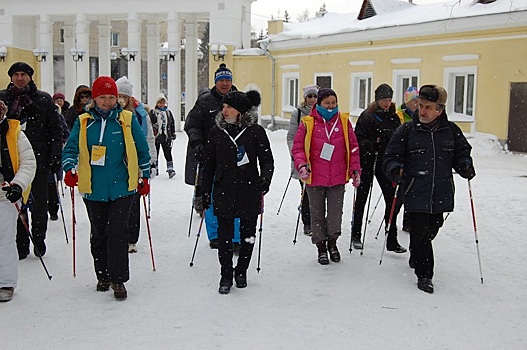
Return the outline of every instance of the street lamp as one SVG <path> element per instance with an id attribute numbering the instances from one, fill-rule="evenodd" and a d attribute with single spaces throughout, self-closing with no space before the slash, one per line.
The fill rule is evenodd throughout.
<path id="1" fill-rule="evenodd" d="M 33 54 L 38 62 L 46 61 L 46 55 L 50 52 L 46 51 L 48 50 L 35 48 L 33 51 Z"/>
<path id="2" fill-rule="evenodd" d="M 86 52 L 84 49 L 80 48 L 79 49 L 75 48 L 71 48 L 69 51 L 72 56 L 74 62 L 82 61 L 83 60 L 83 56 L 84 56 Z"/>
<path id="3" fill-rule="evenodd" d="M 210 51 L 213 56 L 214 61 L 219 61 L 219 60 L 223 61 L 226 54 L 227 54 L 228 50 L 228 48 L 224 45 L 217 45 L 215 44 L 210 46 Z"/>
<path id="4" fill-rule="evenodd" d="M 3 47 L 0 47 L 0 62 L 6 61 L 5 60 L 5 59 L 7 55 L 8 51 L 7 53 L 7 48 L 5 46 L 1 46 Z"/>
<path id="5" fill-rule="evenodd" d="M 176 56 L 178 52 L 177 48 L 175 47 L 170 48 L 170 49 L 166 47 L 162 47 L 160 50 L 161 59 L 162 58 L 163 58 L 167 61 L 174 61 Z"/>
<path id="6" fill-rule="evenodd" d="M 204 56 L 203 51 L 202 53 L 199 49 L 197 52 L 197 56 L 198 60 L 201 60 Z"/>
<path id="7" fill-rule="evenodd" d="M 123 47 L 120 51 L 120 53 L 121 57 L 125 59 L 127 61 L 135 61 L 135 57 L 138 53 L 138 50 L 136 49 L 129 49 L 125 47 Z"/>

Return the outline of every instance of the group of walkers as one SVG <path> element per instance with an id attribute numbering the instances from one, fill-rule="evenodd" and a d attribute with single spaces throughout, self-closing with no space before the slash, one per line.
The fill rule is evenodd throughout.
<path id="1" fill-rule="evenodd" d="M 174 118 L 166 106 L 167 98 L 159 95 L 152 110 L 134 97 L 132 85 L 125 76 L 115 81 L 111 77 L 99 76 L 90 87 L 83 85 L 77 87 L 72 105 L 68 107 L 63 94 L 50 95 L 37 89 L 32 79 L 34 69 L 26 63 L 17 61 L 8 71 L 11 81 L 7 88 L 0 92 L 0 141 L 2 145 L 0 174 L 4 196 L 0 196 L 1 217 L 5 223 L 0 231 L 0 301 L 11 301 L 17 281 L 17 260 L 28 257 L 30 239 L 34 246 L 34 254 L 41 259 L 46 252 L 45 242 L 48 214 L 53 221 L 57 219 L 58 182 L 64 173 L 64 182 L 72 192 L 76 186 L 82 195 L 90 223 L 90 247 L 97 281 L 96 290 L 103 292 L 112 289 L 116 299 L 125 299 L 128 293 L 125 284 L 129 278 L 129 254 L 138 251 L 140 199 L 150 193 L 150 179 L 158 174 L 158 153 L 163 149 L 169 178 L 176 176 L 170 148 L 176 137 Z M 405 103 L 398 109 L 392 101 L 393 91 L 388 84 L 380 84 L 375 91 L 375 99 L 360 116 L 354 129 L 347 115 L 339 111 L 337 93 L 331 89 L 308 85 L 303 90 L 303 101 L 292 114 L 287 139 L 292 165 L 291 176 L 299 179 L 301 187 L 301 214 L 305 232 L 317 249 L 317 261 L 323 265 L 341 260 L 336 240 L 341 236 L 345 185 L 351 181 L 356 193 L 353 209 L 352 247 L 363 250 L 363 218 L 366 204 L 371 198 L 374 176 L 380 186 L 385 203 L 386 249 L 398 253 L 406 252 L 397 239 L 397 214 L 404 202 L 406 226 L 410 231 L 410 265 L 415 271 L 420 289 L 431 294 L 434 262 L 432 242 L 443 222 L 443 213 L 453 211 L 454 193 L 452 169 L 469 180 L 476 176 L 470 155 L 471 148 L 458 126 L 448 121 L 445 109 L 447 92 L 435 84 L 409 88 L 405 94 Z M 257 219 L 263 208 L 264 195 L 269 191 L 274 171 L 274 160 L 266 130 L 257 123 L 261 95 L 256 91 L 240 92 L 233 84 L 233 72 L 222 62 L 214 74 L 214 87 L 201 92 L 185 123 L 188 140 L 184 182 L 195 187 L 192 206 L 205 220 L 210 248 L 217 249 L 220 266 L 219 294 L 228 294 L 234 284 L 239 288 L 247 287 L 247 273 L 256 239 Z M 29 226 L 28 207 L 32 215 Z"/>

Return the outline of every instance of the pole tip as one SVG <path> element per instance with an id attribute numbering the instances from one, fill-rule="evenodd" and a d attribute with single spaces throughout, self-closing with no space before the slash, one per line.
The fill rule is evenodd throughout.
<path id="1" fill-rule="evenodd" d="M 192 262 L 189 264 L 191 268 L 192 266 L 193 268 L 193 263 Z"/>

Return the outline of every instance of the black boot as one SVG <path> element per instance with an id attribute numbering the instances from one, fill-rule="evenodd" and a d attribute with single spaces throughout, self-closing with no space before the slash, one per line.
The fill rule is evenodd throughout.
<path id="1" fill-rule="evenodd" d="M 327 247 L 329 252 L 329 256 L 332 262 L 339 262 L 341 259 L 341 257 L 336 244 L 338 237 L 334 237 L 336 238 L 332 238 L 328 239 L 328 242 Z"/>
<path id="2" fill-rule="evenodd" d="M 418 282 L 417 284 L 419 289 L 430 294 L 434 292 L 434 287 L 431 278 L 418 278 Z"/>
<path id="3" fill-rule="evenodd" d="M 235 270 L 234 280 L 235 279 L 237 289 L 238 288 L 243 288 L 247 287 L 247 272 L 248 271 L 237 268 Z"/>
<path id="4" fill-rule="evenodd" d="M 319 264 L 324 265 L 328 265 L 329 263 L 328 254 L 326 246 L 326 242 L 325 240 L 317 243 L 316 244 L 318 251 L 318 260 Z"/>
<path id="5" fill-rule="evenodd" d="M 219 293 L 222 294 L 229 294 L 231 288 L 233 284 L 233 274 L 232 267 L 230 268 L 223 268 L 222 266 L 221 276 L 219 284 Z"/>

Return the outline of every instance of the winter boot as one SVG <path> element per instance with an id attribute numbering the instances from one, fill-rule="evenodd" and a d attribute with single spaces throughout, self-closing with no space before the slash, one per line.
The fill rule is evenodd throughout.
<path id="1" fill-rule="evenodd" d="M 131 243 L 129 243 L 128 249 L 128 253 L 136 253 L 138 252 L 137 248 L 137 244 Z"/>
<path id="2" fill-rule="evenodd" d="M 109 290 L 111 283 L 112 282 L 107 281 L 103 281 L 99 280 L 96 287 L 96 291 L 104 292 L 109 291 Z"/>
<path id="3" fill-rule="evenodd" d="M 339 262 L 341 259 L 341 257 L 336 244 L 338 236 L 334 238 L 332 238 L 328 239 L 328 243 L 327 246 L 329 252 L 329 256 L 332 262 Z"/>
<path id="4" fill-rule="evenodd" d="M 417 282 L 418 289 L 430 294 L 434 292 L 434 287 L 431 278 L 418 278 L 418 284 Z"/>
<path id="5" fill-rule="evenodd" d="M 399 243 L 394 243 L 396 244 L 387 244 L 387 249 L 388 251 L 392 251 L 396 253 L 406 253 L 407 251 L 407 249 L 399 245 Z"/>
<path id="6" fill-rule="evenodd" d="M 120 300 L 126 299 L 127 297 L 127 291 L 123 283 L 113 283 L 112 281 L 111 286 L 112 290 L 113 288 L 114 294 L 114 298 Z"/>
<path id="7" fill-rule="evenodd" d="M 312 233 L 311 225 L 307 224 L 304 224 L 303 231 L 306 236 L 312 236 L 313 232 Z"/>
<path id="8" fill-rule="evenodd" d="M 44 241 L 44 239 L 37 239 L 35 236 L 34 239 L 34 247 L 33 251 L 35 256 L 39 257 L 43 257 L 45 255 L 46 251 L 46 245 Z"/>
<path id="9" fill-rule="evenodd" d="M 403 247 L 398 243 L 397 236 L 397 228 L 394 224 L 390 229 L 388 233 L 386 249 L 393 252 L 398 253 L 406 253 L 407 249 Z"/>
<path id="10" fill-rule="evenodd" d="M 238 288 L 245 288 L 247 285 L 247 275 L 246 270 L 241 270 L 243 269 L 236 268 L 235 271 L 234 279 L 235 279 L 237 289 Z"/>
<path id="11" fill-rule="evenodd" d="M 222 273 L 219 285 L 219 290 L 217 291 L 221 294 L 229 294 L 233 283 L 232 268 L 230 273 Z"/>
<path id="12" fill-rule="evenodd" d="M 170 161 L 168 162 L 167 163 L 167 172 L 169 176 L 169 178 L 173 178 L 176 174 L 176 173 L 173 167 L 173 163 L 174 162 Z"/>
<path id="13" fill-rule="evenodd" d="M 12 287 L 3 287 L 1 288 L 0 289 L 0 302 L 7 302 L 11 300 L 13 296 L 14 292 L 14 288 Z"/>
<path id="14" fill-rule="evenodd" d="M 328 265 L 329 263 L 328 254 L 326 246 L 326 242 L 325 240 L 317 243 L 316 244 L 318 251 L 318 260 L 319 264 L 324 265 Z"/>
<path id="15" fill-rule="evenodd" d="M 364 249 L 363 248 L 363 242 L 362 244 L 360 236 L 357 236 L 352 238 L 352 243 L 353 249 L 360 250 Z"/>

